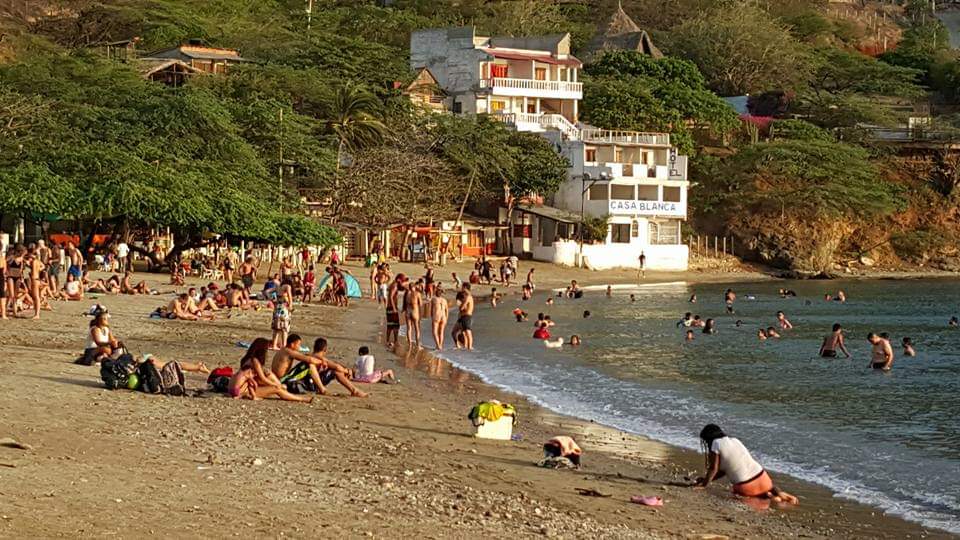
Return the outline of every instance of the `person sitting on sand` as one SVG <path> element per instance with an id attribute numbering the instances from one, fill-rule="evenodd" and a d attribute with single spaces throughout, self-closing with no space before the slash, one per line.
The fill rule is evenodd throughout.
<path id="1" fill-rule="evenodd" d="M 916 357 L 916 352 L 913 346 L 912 339 L 909 337 L 903 337 L 902 340 L 903 352 L 904 356 L 909 357 Z"/>
<path id="2" fill-rule="evenodd" d="M 352 380 L 355 382 L 372 384 L 382 382 L 389 384 L 395 384 L 398 382 L 394 374 L 393 370 L 379 370 L 375 369 L 375 360 L 374 356 L 370 354 L 369 348 L 365 346 L 361 346 L 358 351 L 358 356 L 352 376 Z"/>
<path id="3" fill-rule="evenodd" d="M 210 318 L 204 316 L 191 302 L 188 293 L 181 293 L 168 304 L 166 318 L 172 319 L 192 321 L 196 321 Z"/>
<path id="4" fill-rule="evenodd" d="M 120 284 L 120 289 L 121 293 L 130 295 L 143 294 L 150 294 L 151 292 L 145 281 L 140 280 L 137 284 L 132 284 L 132 272 L 128 270 L 124 273 L 124 276 Z"/>
<path id="5" fill-rule="evenodd" d="M 66 275 L 66 281 L 63 288 L 63 293 L 66 300 L 75 301 L 83 300 L 84 296 L 84 292 L 80 282 L 71 274 Z"/>
<path id="6" fill-rule="evenodd" d="M 785 316 L 784 312 L 778 311 L 776 315 L 779 326 L 780 325 L 781 329 L 788 330 L 793 328 L 792 324 Z"/>
<path id="7" fill-rule="evenodd" d="M 349 370 L 343 366 L 326 358 L 328 344 L 326 339 L 321 337 L 315 340 L 312 354 L 306 356 L 298 351 L 302 343 L 302 338 L 296 334 L 291 334 L 287 339 L 286 346 L 275 354 L 272 365 L 272 374 L 285 384 L 289 384 L 296 381 L 302 381 L 308 377 L 313 389 L 319 394 L 326 395 L 326 386 L 336 380 L 349 391 L 352 396 L 363 398 L 369 395 L 357 389 L 349 380 Z M 291 370 L 293 360 L 299 361 Z"/>
<path id="8" fill-rule="evenodd" d="M 846 358 L 851 357 L 845 346 L 841 325 L 837 323 L 833 325 L 832 333 L 824 338 L 818 354 L 824 358 L 837 358 L 837 349 L 843 352 Z"/>
<path id="9" fill-rule="evenodd" d="M 745 446 L 737 439 L 726 435 L 718 425 L 708 424 L 700 431 L 700 440 L 705 455 L 706 467 L 704 476 L 697 479 L 694 485 L 695 489 L 705 489 L 712 481 L 726 476 L 732 484 L 733 493 L 745 497 L 756 497 L 769 499 L 777 503 L 798 504 L 798 498 L 776 487 L 771 477 L 760 464 L 755 461 Z"/>
<path id="10" fill-rule="evenodd" d="M 228 394 L 235 399 L 244 399 L 259 400 L 275 396 L 283 400 L 299 402 L 311 403 L 314 397 L 300 396 L 289 393 L 279 382 L 267 377 L 262 368 L 270 342 L 265 338 L 257 338 L 251 346 L 241 363 L 241 368 L 231 377 L 228 387 Z"/>
<path id="11" fill-rule="evenodd" d="M 82 363 L 86 365 L 91 365 L 111 356 L 117 350 L 123 345 L 115 338 L 109 325 L 109 314 L 105 311 L 100 311 L 89 324 L 88 339 L 84 350 Z"/>
<path id="12" fill-rule="evenodd" d="M 767 328 L 766 332 L 766 336 L 769 338 L 781 338 L 781 336 L 773 326 Z"/>

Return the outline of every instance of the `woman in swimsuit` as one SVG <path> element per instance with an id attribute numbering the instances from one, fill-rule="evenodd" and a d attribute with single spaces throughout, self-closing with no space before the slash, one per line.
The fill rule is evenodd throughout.
<path id="1" fill-rule="evenodd" d="M 235 399 L 244 399 L 259 400 L 275 396 L 287 401 L 293 401 L 309 403 L 313 402 L 313 397 L 300 396 L 289 393 L 279 380 L 271 371 L 264 368 L 266 358 L 270 345 L 270 340 L 261 337 L 254 340 L 241 361 L 239 371 L 231 378 L 228 388 L 229 394 Z"/>
<path id="2" fill-rule="evenodd" d="M 6 263 L 7 268 L 6 273 L 6 286 L 11 298 L 13 302 L 13 316 L 19 315 L 18 306 L 18 299 L 20 295 L 20 287 L 23 277 L 23 269 L 25 264 L 24 257 L 25 250 L 23 246 L 18 244 L 12 251 L 12 255 L 7 258 Z"/>
<path id="3" fill-rule="evenodd" d="M 700 440 L 705 456 L 706 465 L 704 477 L 698 478 L 693 487 L 704 490 L 713 480 L 726 476 L 731 482 L 733 493 L 745 497 L 756 497 L 768 499 L 778 503 L 797 504 L 798 498 L 776 487 L 771 477 L 760 464 L 755 461 L 747 449 L 738 439 L 727 436 L 718 425 L 710 424 L 701 429 Z"/>

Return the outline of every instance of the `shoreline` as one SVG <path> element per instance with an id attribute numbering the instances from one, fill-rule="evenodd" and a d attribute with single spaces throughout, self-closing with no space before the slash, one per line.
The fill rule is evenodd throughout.
<path id="1" fill-rule="evenodd" d="M 715 504 L 714 513 L 721 514 L 725 511 L 755 514 L 728 521 L 740 525 L 721 534 L 739 537 L 752 535 L 773 525 L 764 522 L 772 519 L 792 531 L 805 530 L 803 535 L 875 538 L 955 538 L 947 532 L 927 528 L 876 508 L 838 497 L 828 488 L 773 471 L 778 483 L 801 498 L 802 504 L 795 508 L 754 512 L 748 506 L 729 495 L 727 488 L 712 489 L 706 494 L 670 484 L 682 482 L 684 477 L 701 470 L 703 457 L 697 452 L 585 419 L 557 412 L 531 401 L 531 397 L 521 395 L 484 381 L 477 375 L 423 349 L 414 353 L 405 349 L 405 344 L 398 347 L 395 359 L 397 366 L 416 371 L 428 380 L 419 383 L 434 389 L 443 389 L 443 383 L 435 382 L 438 374 L 448 372 L 459 378 L 460 390 L 448 389 L 453 393 L 467 393 L 463 390 L 469 387 L 469 394 L 497 399 L 514 404 L 522 415 L 516 430 L 536 433 L 544 441 L 550 436 L 562 433 L 572 435 L 584 449 L 585 476 L 592 476 L 591 464 L 599 461 L 605 468 L 614 467 L 619 480 L 636 480 L 638 490 L 643 489 L 643 484 L 659 484 L 651 491 L 660 494 L 669 502 L 670 498 L 708 497 L 707 505 Z M 716 520 L 730 518 L 713 516 L 708 520 L 714 528 L 721 526 Z M 370 330 L 379 338 L 382 334 L 378 325 Z M 524 420 L 534 418 L 538 427 L 532 427 Z M 658 533 L 675 534 L 679 531 L 658 530 Z M 471 406 L 465 402 L 461 408 L 465 411 Z M 483 442 L 495 446 L 498 441 Z M 531 454 L 530 465 L 537 459 Z M 784 535 L 784 530 L 773 534 Z"/>
<path id="2" fill-rule="evenodd" d="M 869 505 L 844 497 L 823 485 L 772 470 L 781 485 L 787 490 L 800 496 L 804 502 L 799 508 L 777 513 L 784 519 L 793 522 L 816 524 L 821 533 L 832 535 L 838 533 L 851 537 L 893 537 L 956 538 L 951 533 L 928 527 Z M 651 438 L 643 434 L 632 433 L 586 419 L 554 411 L 535 402 L 535 397 L 526 396 L 485 381 L 477 375 L 446 359 L 434 357 L 429 351 L 423 350 L 418 354 L 427 356 L 425 363 L 437 362 L 467 373 L 470 382 L 480 388 L 477 392 L 487 391 L 507 398 L 513 404 L 521 403 L 523 409 L 533 410 L 540 421 L 547 425 L 557 425 L 589 437 L 587 445 L 595 447 L 615 460 L 623 461 L 635 457 L 648 460 L 652 456 L 670 456 L 669 462 L 676 468 L 691 473 L 702 470 L 702 456 L 695 451 Z M 767 274 L 752 272 L 729 274 L 707 273 L 702 281 L 696 276 L 677 276 L 668 274 L 645 278 L 641 284 L 609 282 L 597 284 L 592 280 L 586 283 L 582 276 L 578 277 L 584 290 L 600 291 L 610 285 L 614 290 L 673 283 L 741 283 L 775 281 L 791 281 Z M 922 273 L 900 274 L 878 273 L 873 275 L 843 276 L 834 281 L 848 281 L 903 279 L 957 279 L 960 275 L 945 273 L 936 274 Z M 475 295 L 482 311 L 488 311 L 485 305 L 488 294 L 475 290 Z M 563 288 L 564 281 L 538 287 L 555 293 Z M 504 293 L 504 299 L 520 293 Z M 400 358 L 407 354 L 400 346 Z M 585 451 L 588 447 L 577 437 Z M 374 330 L 379 334 L 381 327 Z"/>

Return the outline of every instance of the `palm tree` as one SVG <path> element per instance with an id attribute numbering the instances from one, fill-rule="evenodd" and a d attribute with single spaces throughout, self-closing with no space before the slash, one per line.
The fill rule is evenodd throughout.
<path id="1" fill-rule="evenodd" d="M 336 168 L 340 169 L 345 151 L 353 150 L 366 145 L 375 144 L 382 139 L 387 129 L 385 124 L 379 119 L 381 106 L 380 101 L 368 90 L 359 86 L 343 85 L 335 88 L 326 105 L 327 113 L 326 125 L 328 130 L 336 135 L 338 139 L 337 161 Z"/>

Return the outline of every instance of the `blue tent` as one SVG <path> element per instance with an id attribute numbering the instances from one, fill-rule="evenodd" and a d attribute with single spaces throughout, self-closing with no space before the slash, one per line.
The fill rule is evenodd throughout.
<path id="1" fill-rule="evenodd" d="M 350 298 L 362 298 L 362 293 L 360 285 L 356 278 L 349 274 L 343 274 L 347 287 L 347 296 Z M 321 280 L 319 284 L 318 291 L 324 291 L 330 284 L 331 276 L 328 272 Z"/>

